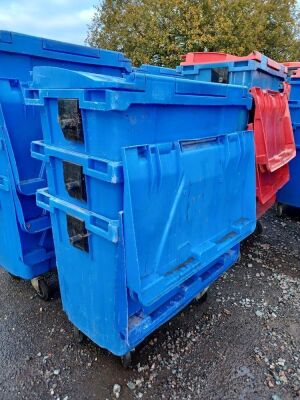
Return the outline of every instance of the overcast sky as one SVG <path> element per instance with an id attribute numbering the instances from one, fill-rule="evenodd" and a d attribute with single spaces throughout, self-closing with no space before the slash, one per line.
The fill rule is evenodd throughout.
<path id="1" fill-rule="evenodd" d="M 93 5 L 99 4 L 100 0 L 0 0 L 0 29 L 8 30 L 40 36 L 74 43 L 83 44 L 86 37 L 87 25 L 91 20 L 93 13 Z"/>
<path id="2" fill-rule="evenodd" d="M 9 30 L 39 36 L 75 43 L 83 44 L 86 37 L 87 25 L 91 20 L 93 13 L 93 5 L 98 4 L 100 0 L 0 0 L 0 29 L 5 30 Z"/>

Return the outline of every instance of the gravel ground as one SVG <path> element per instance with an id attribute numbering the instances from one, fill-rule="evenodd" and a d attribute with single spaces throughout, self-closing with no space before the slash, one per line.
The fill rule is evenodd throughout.
<path id="1" fill-rule="evenodd" d="M 48 303 L 43 302 L 34 295 L 28 283 L 14 281 L 4 272 L 0 272 L 0 400 L 31 399 L 81 400 L 88 399 L 181 399 L 264 399 L 277 400 L 300 399 L 300 215 L 290 211 L 278 220 L 273 209 L 263 219 L 264 233 L 248 239 L 242 246 L 242 260 L 229 271 L 210 288 L 208 299 L 203 305 L 195 301 L 179 315 L 156 332 L 143 343 L 135 354 L 132 369 L 127 370 L 120 366 L 119 360 L 89 341 L 79 345 L 73 340 L 71 327 L 61 308 L 61 302 L 56 290 L 53 300 Z"/>

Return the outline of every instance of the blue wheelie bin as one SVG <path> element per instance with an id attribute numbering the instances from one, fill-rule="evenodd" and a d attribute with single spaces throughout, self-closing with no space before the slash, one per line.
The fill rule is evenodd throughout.
<path id="1" fill-rule="evenodd" d="M 32 142 L 32 155 L 45 163 L 49 187 L 38 191 L 37 203 L 51 215 L 63 307 L 70 321 L 97 344 L 120 356 L 128 355 L 144 338 L 176 314 L 231 266 L 238 259 L 240 242 L 254 231 L 255 225 L 255 164 L 253 131 L 246 130 L 249 111 L 252 105 L 251 97 L 246 87 L 200 82 L 138 70 L 121 78 L 78 72 L 58 68 L 40 67 L 34 69 L 33 83 L 25 92 L 26 103 L 41 111 L 44 140 Z"/>
<path id="2" fill-rule="evenodd" d="M 42 138 L 42 130 L 39 114 L 35 108 L 24 104 L 22 92 L 31 79 L 31 72 L 34 66 L 45 65 L 58 65 L 69 68 L 118 76 L 131 71 L 131 64 L 121 53 L 79 46 L 20 34 L 6 31 L 0 31 L 0 222 L 1 226 L 0 235 L 0 265 L 13 276 L 31 280 L 38 293 L 44 298 L 48 297 L 48 289 L 45 283 L 40 277 L 55 266 L 55 256 L 49 215 L 36 206 L 36 190 L 47 186 L 43 163 L 31 157 L 30 150 L 31 142 Z"/>

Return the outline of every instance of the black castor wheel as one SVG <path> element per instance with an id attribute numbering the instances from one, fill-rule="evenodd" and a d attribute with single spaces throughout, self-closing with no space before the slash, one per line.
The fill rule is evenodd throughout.
<path id="1" fill-rule="evenodd" d="M 202 304 L 207 300 L 208 296 L 208 291 L 209 287 L 206 288 L 196 296 L 195 300 L 200 304 Z"/>
<path id="2" fill-rule="evenodd" d="M 38 277 L 31 280 L 32 287 L 33 287 L 39 298 L 43 299 L 41 300 L 48 301 L 50 298 L 50 289 L 47 283 L 43 277 Z"/>
<path id="3" fill-rule="evenodd" d="M 121 357 L 121 363 L 124 368 L 130 368 L 132 365 L 132 358 L 133 358 L 132 356 L 133 352 L 131 351 L 125 354 L 125 355 Z"/>
<path id="4" fill-rule="evenodd" d="M 281 217 L 283 214 L 283 205 L 280 203 L 276 203 L 276 213 L 277 217 Z"/>
<path id="5" fill-rule="evenodd" d="M 256 226 L 255 233 L 254 231 L 255 235 L 260 235 L 262 234 L 264 229 L 263 230 L 263 226 L 261 222 L 259 221 L 257 221 Z"/>

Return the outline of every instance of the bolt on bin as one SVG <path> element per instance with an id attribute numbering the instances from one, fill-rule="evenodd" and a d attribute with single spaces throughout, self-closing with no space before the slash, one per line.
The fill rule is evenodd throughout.
<path id="1" fill-rule="evenodd" d="M 82 332 L 100 346 L 127 360 L 131 351 L 152 332 L 175 315 L 233 264 L 239 257 L 239 243 L 255 230 L 255 164 L 253 131 L 246 130 L 248 113 L 253 103 L 246 87 L 190 81 L 169 76 L 137 72 L 118 78 L 53 68 L 34 68 L 32 85 L 25 91 L 26 103 L 33 105 L 41 112 L 44 140 L 32 142 L 32 155 L 45 163 L 49 188 L 37 191 L 37 204 L 50 213 L 53 230 L 63 307 L 70 321 Z"/>
<path id="2" fill-rule="evenodd" d="M 188 79 L 244 85 L 249 88 L 254 100 L 253 108 L 249 119 L 250 129 L 254 130 L 256 154 L 257 209 L 257 220 L 276 202 L 276 193 L 289 181 L 289 163 L 295 156 L 296 152 L 288 101 L 290 90 L 289 84 L 285 82 L 287 75 L 286 67 L 257 52 L 253 52 L 249 56 L 239 57 L 230 54 L 218 53 L 188 53 L 181 64 L 176 70 Z M 262 228 L 258 220 L 258 229 Z"/>
<path id="3" fill-rule="evenodd" d="M 42 279 L 43 275 L 55 266 L 55 259 L 50 218 L 47 212 L 40 209 L 36 204 L 36 190 L 47 186 L 43 163 L 31 157 L 30 150 L 31 142 L 42 138 L 42 130 L 39 114 L 33 106 L 25 106 L 22 92 L 23 88 L 31 79 L 31 71 L 34 66 L 43 65 L 58 65 L 69 68 L 120 76 L 131 71 L 131 63 L 120 53 L 84 47 L 20 34 L 6 31 L 0 31 L 0 204 L 0 219 L 2 228 L 0 232 L 0 265 L 13 276 L 31 280 L 39 295 L 44 298 L 48 298 L 48 288 Z"/>
<path id="4" fill-rule="evenodd" d="M 291 67 L 293 72 L 289 79 L 291 86 L 291 94 L 289 103 L 296 146 L 296 157 L 289 163 L 290 171 L 290 180 L 277 194 L 277 212 L 278 216 L 282 215 L 284 205 L 300 208 L 300 63 L 286 63 L 286 64 L 290 70 Z"/>

